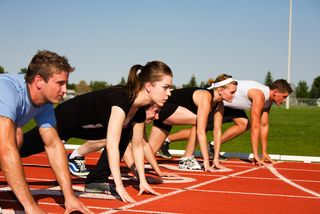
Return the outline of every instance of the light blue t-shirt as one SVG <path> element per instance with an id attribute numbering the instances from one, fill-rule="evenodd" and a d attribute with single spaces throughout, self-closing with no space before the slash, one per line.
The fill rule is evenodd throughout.
<path id="1" fill-rule="evenodd" d="M 26 82 L 23 75 L 4 74 L 0 74 L 0 115 L 10 118 L 15 124 L 20 127 L 24 125 L 30 120 L 34 118 L 39 127 L 44 128 L 56 127 L 56 122 L 53 105 L 50 103 L 45 104 L 39 107 L 33 105 L 30 98 Z"/>

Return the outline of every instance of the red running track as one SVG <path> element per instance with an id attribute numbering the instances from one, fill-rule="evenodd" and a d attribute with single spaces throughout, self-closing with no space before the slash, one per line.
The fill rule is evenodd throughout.
<path id="1" fill-rule="evenodd" d="M 236 213 L 320 213 L 320 164 L 315 163 L 283 162 L 265 168 L 256 166 L 246 161 L 236 160 L 228 160 L 223 164 L 233 170 L 226 172 L 181 171 L 177 167 L 178 159 L 170 160 L 159 159 L 162 170 L 175 173 L 180 176 L 175 179 L 164 178 L 162 183 L 151 185 L 154 189 L 163 195 L 157 196 L 146 194 L 138 197 L 138 182 L 130 174 L 123 163 L 122 170 L 124 182 L 126 189 L 137 202 L 133 203 L 124 203 L 115 196 L 103 194 L 88 194 L 83 192 L 84 184 L 84 179 L 72 177 L 73 186 L 77 195 L 83 203 L 96 213 L 211 213 L 215 212 Z M 27 179 L 33 194 L 40 207 L 49 213 L 64 213 L 63 205 L 64 201 L 61 192 L 47 161 L 46 155 L 42 153 L 23 159 Z M 3 213 L 21 213 L 23 209 L 6 183 L 2 172 L 0 170 L 0 203 Z M 99 154 L 95 153 L 86 157 L 88 168 L 92 168 L 96 162 Z M 148 177 L 158 178 L 152 169 L 146 164 L 146 173 Z"/>

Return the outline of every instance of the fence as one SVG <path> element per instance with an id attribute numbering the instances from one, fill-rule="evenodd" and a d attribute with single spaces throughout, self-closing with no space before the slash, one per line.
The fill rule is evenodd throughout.
<path id="1" fill-rule="evenodd" d="M 316 106 L 320 107 L 320 98 L 316 99 L 312 98 L 294 98 L 290 97 L 290 106 Z"/>

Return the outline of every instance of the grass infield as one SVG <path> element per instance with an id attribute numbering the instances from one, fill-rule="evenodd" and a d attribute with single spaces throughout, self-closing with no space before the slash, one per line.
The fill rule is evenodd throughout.
<path id="1" fill-rule="evenodd" d="M 308 156 L 320 156 L 320 107 L 292 107 L 288 110 L 283 107 L 279 107 L 273 106 L 270 113 L 269 122 L 269 129 L 268 152 L 272 154 Z M 222 145 L 221 151 L 228 152 L 232 152 L 251 153 L 250 130 L 248 132 Z M 186 142 L 182 141 L 173 143 L 170 145 L 170 149 L 185 149 Z M 69 144 L 83 144 L 83 140 L 73 138 L 68 141 Z M 34 121 L 30 121 L 24 128 L 24 132 L 35 126 Z M 184 128 L 188 127 L 190 126 L 173 126 L 172 133 Z M 212 141 L 212 131 L 207 133 L 208 141 Z M 224 130 L 233 124 L 231 123 L 223 124 L 223 130 Z M 150 130 L 150 126 L 149 125 L 147 129 L 148 134 Z M 247 113 L 248 117 L 249 113 Z"/>

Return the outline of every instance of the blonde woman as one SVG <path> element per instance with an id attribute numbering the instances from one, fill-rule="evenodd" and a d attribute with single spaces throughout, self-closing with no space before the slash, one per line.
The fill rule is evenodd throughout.
<path id="1" fill-rule="evenodd" d="M 214 127 L 213 129 L 215 141 L 219 142 L 221 139 L 221 129 L 223 110 L 223 101 L 231 102 L 237 89 L 237 83 L 231 76 L 224 74 L 218 76 L 214 82 L 213 87 L 209 89 L 197 88 L 196 87 L 173 90 L 168 101 L 161 109 L 159 113 L 159 119 L 154 121 L 149 138 L 149 142 L 152 147 L 154 152 L 158 151 L 158 150 L 170 132 L 172 125 L 193 125 L 192 130 L 188 142 L 188 146 L 184 155 L 179 162 L 179 167 L 183 169 L 202 169 L 193 156 L 193 153 L 196 141 L 199 143 L 203 159 L 203 166 L 205 171 L 211 171 L 212 169 L 209 162 L 209 158 L 206 133 L 206 127 L 208 116 L 211 111 L 214 111 Z"/>

